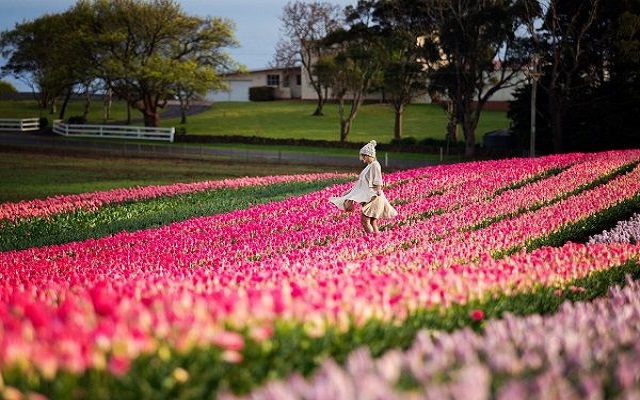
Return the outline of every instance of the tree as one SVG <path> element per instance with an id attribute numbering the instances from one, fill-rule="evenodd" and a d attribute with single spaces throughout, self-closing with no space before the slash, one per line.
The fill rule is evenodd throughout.
<path id="1" fill-rule="evenodd" d="M 299 0 L 287 3 L 284 8 L 281 18 L 283 37 L 277 44 L 273 63 L 275 67 L 286 68 L 301 65 L 304 73 L 308 76 L 310 84 L 316 92 L 317 98 L 317 104 L 313 115 L 318 116 L 323 115 L 323 107 L 327 97 L 327 89 L 314 73 L 313 66 L 323 55 L 323 50 L 319 41 L 332 32 L 342 27 L 339 6 L 325 2 L 317 2 L 306 3 Z"/>
<path id="2" fill-rule="evenodd" d="M 0 94 L 18 93 L 17 92 L 17 90 L 14 85 L 9 82 L 5 81 L 0 81 Z"/>
<path id="3" fill-rule="evenodd" d="M 545 152 L 564 151 L 600 151 L 608 149 L 639 147 L 640 137 L 636 121 L 640 108 L 640 8 L 640 0 L 623 0 L 618 2 L 600 2 L 596 10 L 592 8 L 593 4 L 562 2 L 562 7 L 547 3 L 556 10 L 548 10 L 563 30 L 556 32 L 557 39 L 546 39 L 551 34 L 545 30 L 540 31 L 536 49 L 541 56 L 544 73 L 541 80 L 541 97 L 536 105 L 538 130 L 536 146 Z M 524 131 L 530 122 L 528 111 L 530 104 L 528 87 L 513 101 L 510 113 L 514 128 L 519 131 Z M 595 12 L 598 18 L 588 21 Z M 547 98 L 556 95 L 556 100 Z"/>
<path id="4" fill-rule="evenodd" d="M 198 95 L 202 95 L 213 87 L 218 88 L 224 88 L 225 86 L 213 69 L 204 67 L 195 60 L 188 61 L 179 65 L 182 70 L 177 73 L 177 81 L 175 82 L 173 91 L 178 99 L 180 104 L 181 114 L 181 124 L 187 123 L 187 113 L 190 107 L 191 101 Z"/>
<path id="5" fill-rule="evenodd" d="M 585 89 L 588 85 L 583 74 L 585 62 L 590 46 L 592 37 L 590 33 L 597 25 L 600 0 L 548 0 L 542 30 L 542 40 L 536 42 L 540 47 L 533 50 L 542 54 L 544 79 L 539 83 L 547 95 L 548 107 L 551 112 L 550 128 L 553 139 L 553 147 L 555 152 L 564 152 L 566 145 L 565 141 L 564 120 L 572 106 L 572 99 L 576 99 L 576 94 Z"/>
<path id="6" fill-rule="evenodd" d="M 64 13 L 45 15 L 35 20 L 16 25 L 13 30 L 3 32 L 0 37 L 0 47 L 2 51 L 2 56 L 8 59 L 7 63 L 2 67 L 2 75 L 12 75 L 27 84 L 37 98 L 39 106 L 43 109 L 50 108 L 52 113 L 55 112 L 56 100 L 63 95 L 69 96 L 76 84 L 90 76 L 86 72 L 92 64 L 88 57 L 85 32 L 87 27 L 86 20 L 79 18 L 78 14 L 69 11 Z M 61 119 L 64 114 L 64 106 L 61 111 Z"/>
<path id="7" fill-rule="evenodd" d="M 171 0 L 144 1 L 140 0 L 95 0 L 93 22 L 96 33 L 97 64 L 100 76 L 114 92 L 143 114 L 145 126 L 159 126 L 160 111 L 179 86 L 202 89 L 215 87 L 220 83 L 216 71 L 238 67 L 222 49 L 236 45 L 231 22 L 220 18 L 203 18 L 187 16 L 181 10 L 178 4 Z"/>
<path id="8" fill-rule="evenodd" d="M 437 49 L 432 42 L 421 40 L 424 35 L 432 29 L 430 22 L 425 11 L 419 8 L 424 4 L 411 0 L 380 0 L 375 4 L 374 19 L 380 27 L 381 48 L 384 63 L 383 68 L 383 91 L 389 97 L 395 113 L 394 128 L 394 139 L 401 139 L 403 115 L 406 106 L 417 97 L 427 92 L 427 84 L 429 69 L 425 67 L 425 63 L 431 64 L 437 61 L 438 55 Z"/>
<path id="9" fill-rule="evenodd" d="M 430 91 L 447 97 L 452 103 L 451 111 L 456 114 L 450 118 L 461 125 L 465 140 L 465 156 L 469 157 L 475 155 L 475 133 L 482 110 L 487 102 L 498 90 L 516 85 L 519 81 L 518 74 L 529 61 L 529 53 L 525 51 L 524 38 L 518 37 L 515 33 L 525 25 L 529 16 L 524 10 L 523 3 L 538 3 L 534 0 L 513 0 L 495 1 L 473 0 L 423 0 L 427 2 L 424 7 L 435 28 L 432 34 L 425 36 L 425 40 L 430 40 L 440 49 L 442 60 L 436 64 L 428 65 L 432 70 L 430 77 Z"/>
<path id="10" fill-rule="evenodd" d="M 348 6 L 346 10 L 348 28 L 334 31 L 323 40 L 324 45 L 330 50 L 332 55 L 324 58 L 317 69 L 318 75 L 323 77 L 323 81 L 331 88 L 333 95 L 338 101 L 338 111 L 340 119 L 340 142 L 346 141 L 352 124 L 366 96 L 374 87 L 379 86 L 382 80 L 382 56 L 380 34 L 378 27 L 372 24 L 373 19 L 374 1 L 368 0 L 359 0 L 356 7 Z M 350 105 L 347 110 L 347 100 Z"/>

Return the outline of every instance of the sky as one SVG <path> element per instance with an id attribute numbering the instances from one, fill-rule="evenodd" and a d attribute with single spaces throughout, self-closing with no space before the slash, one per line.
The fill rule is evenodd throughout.
<path id="1" fill-rule="evenodd" d="M 280 20 L 284 6 L 291 0 L 176 0 L 186 14 L 207 17 L 220 17 L 227 18 L 233 21 L 235 25 L 235 35 L 240 43 L 239 47 L 227 50 L 232 58 L 250 69 L 259 69 L 266 68 L 273 57 L 276 44 L 281 36 L 281 28 L 282 24 Z M 63 12 L 75 4 L 76 0 L 0 0 L 0 31 L 13 29 L 16 24 L 36 19 L 44 14 Z M 319 0 L 344 7 L 356 4 L 357 0 Z M 9 78 L 3 78 L 21 90 L 29 90 L 24 84 Z M 4 60 L 0 59 L 0 64 L 4 64 Z"/>

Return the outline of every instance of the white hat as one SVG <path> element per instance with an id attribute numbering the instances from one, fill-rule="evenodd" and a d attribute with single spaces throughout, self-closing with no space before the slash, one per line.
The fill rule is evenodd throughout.
<path id="1" fill-rule="evenodd" d="M 376 156 L 376 152 L 375 147 L 377 143 L 375 140 L 372 140 L 360 149 L 360 154 L 363 155 L 367 155 L 375 158 Z"/>

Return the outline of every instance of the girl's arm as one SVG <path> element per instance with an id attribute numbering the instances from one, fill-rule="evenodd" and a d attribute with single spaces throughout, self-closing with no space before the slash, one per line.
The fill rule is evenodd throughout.
<path id="1" fill-rule="evenodd" d="M 370 182 L 370 186 L 376 195 L 379 196 L 381 195 L 382 184 L 383 184 L 380 164 L 376 161 L 372 166 L 371 171 Z"/>

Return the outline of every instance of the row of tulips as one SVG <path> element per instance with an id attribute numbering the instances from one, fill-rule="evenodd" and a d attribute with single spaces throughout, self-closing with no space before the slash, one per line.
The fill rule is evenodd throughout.
<path id="1" fill-rule="evenodd" d="M 238 188 L 196 192 L 134 202 L 112 203 L 105 205 L 98 210 L 92 211 L 78 210 L 61 214 L 50 215 L 45 218 L 32 218 L 0 223 L 0 251 L 24 249 L 108 236 L 125 231 L 132 231 L 161 226 L 188 219 L 219 214 L 247 208 L 257 204 L 263 204 L 314 191 L 345 180 L 321 180 L 306 182 L 295 182 L 279 183 L 266 186 L 250 186 Z"/>
<path id="2" fill-rule="evenodd" d="M 331 194 L 322 192 L 294 199 L 285 204 L 275 203 L 240 212 L 230 213 L 185 224 L 177 224 L 167 228 L 168 232 L 158 231 L 159 235 L 192 235 L 194 226 L 207 241 L 194 247 L 206 247 L 208 253 L 219 249 L 225 251 L 225 258 L 217 257 L 223 261 L 235 264 L 236 260 L 263 259 L 271 254 L 284 252 L 294 247 L 302 247 L 306 250 L 318 243 L 333 241 L 337 247 L 359 236 L 359 232 L 353 229 L 353 219 L 348 215 L 341 215 L 328 222 L 326 218 L 332 211 L 325 199 Z M 488 193 L 532 177 L 544 171 L 539 165 L 544 163 L 545 169 L 556 168 L 559 163 L 554 159 L 528 163 L 521 161 L 522 168 L 511 168 L 512 162 L 503 162 L 480 163 L 467 168 L 475 173 L 469 184 L 448 191 L 440 186 L 424 187 L 424 182 L 446 182 L 446 177 L 453 175 L 453 167 L 442 168 L 438 171 L 429 171 L 428 179 L 422 179 L 425 171 L 413 171 L 392 176 L 390 196 L 407 204 L 400 206 L 403 212 L 417 202 L 424 192 L 446 192 L 429 198 L 439 197 L 436 203 L 454 205 L 459 209 L 465 204 L 484 198 Z M 111 249 L 118 245 L 127 248 L 140 240 L 137 236 L 126 235 L 109 242 L 107 246 Z M 451 217 L 448 221 L 436 224 L 428 223 L 429 228 L 451 226 Z M 564 157 L 563 163 L 575 162 L 579 157 Z M 490 174 L 497 172 L 499 184 L 493 183 L 494 179 L 489 179 Z M 466 203 L 456 202 L 455 197 L 461 197 L 462 192 L 466 198 Z M 405 197 L 399 199 L 396 193 L 397 189 L 403 189 Z M 384 239 L 387 246 L 392 246 L 393 242 L 387 235 Z M 332 232 L 348 232 L 348 234 L 336 236 Z M 398 232 L 403 242 L 402 236 L 408 229 L 403 229 Z M 405 188 L 415 186 L 411 192 Z M 185 232 L 175 232 L 183 228 Z"/>
<path id="3" fill-rule="evenodd" d="M 640 335 L 640 283 L 630 280 L 625 288 L 614 287 L 606 297 L 591 302 L 565 303 L 557 313 L 551 316 L 531 315 L 523 318 L 509 313 L 501 319 L 487 321 L 481 334 L 468 328 L 451 333 L 423 331 L 419 332 L 412 346 L 407 351 L 393 350 L 373 360 L 368 349 L 363 347 L 350 354 L 343 367 L 331 359 L 324 361 L 318 371 L 309 380 L 297 373 L 284 381 L 272 382 L 242 398 L 259 400 L 374 399 L 564 399 L 571 400 L 612 398 L 629 399 L 637 398 L 640 392 L 640 345 L 637 339 Z M 239 399 L 229 393 L 219 397 L 224 400 Z"/>
<path id="4" fill-rule="evenodd" d="M 392 350 L 374 360 L 365 346 L 353 352 L 342 367 L 333 359 L 325 360 L 312 378 L 306 379 L 297 373 L 284 380 L 270 382 L 242 399 L 277 399 L 370 398 L 404 399 L 445 398 L 486 399 L 566 398 L 571 399 L 612 397 L 621 398 L 635 398 L 640 390 L 640 348 L 634 339 L 640 332 L 635 321 L 640 315 L 640 283 L 630 280 L 627 274 L 627 286 L 611 288 L 608 297 L 589 303 L 565 303 L 558 313 L 549 317 L 534 316 L 520 317 L 508 313 L 500 320 L 484 321 L 484 311 L 475 309 L 468 315 L 484 328 L 480 335 L 467 329 L 453 333 L 421 331 L 408 351 Z M 635 214 L 628 220 L 619 222 L 614 228 L 591 237 L 589 243 L 637 243 L 640 214 Z M 227 392 L 220 397 L 225 400 L 240 399 Z M 571 285 L 569 290 L 575 293 L 585 289 Z"/>
<path id="5" fill-rule="evenodd" d="M 640 242 L 640 213 L 635 213 L 630 219 L 623 221 L 619 221 L 615 227 L 609 230 L 606 230 L 599 234 L 593 236 L 589 239 L 589 243 L 607 243 L 628 242 L 636 244 Z"/>
<path id="6" fill-rule="evenodd" d="M 511 190 L 505 191 L 495 197 L 477 196 L 473 188 L 478 188 L 480 193 L 500 191 L 500 187 L 491 187 L 489 183 L 474 182 L 474 186 L 466 191 L 471 199 L 464 203 L 452 200 L 446 193 L 437 197 L 445 197 L 446 201 L 437 200 L 437 204 L 454 204 L 446 212 L 423 205 L 423 209 L 430 217 L 412 221 L 409 229 L 394 229 L 379 240 L 375 248 L 397 249 L 407 245 L 418 246 L 423 243 L 429 246 L 438 246 L 442 248 L 441 243 L 445 243 L 447 249 L 452 243 L 447 241 L 465 241 L 466 231 L 481 227 L 483 223 L 502 220 L 513 221 L 519 218 L 518 214 L 528 215 L 524 211 L 537 209 L 545 204 L 551 206 L 570 194 L 576 194 L 580 188 L 585 188 L 596 179 L 611 173 L 631 161 L 637 162 L 638 153 L 631 156 L 625 153 L 621 159 L 614 157 L 591 166 L 588 162 L 578 163 L 558 175 L 561 182 L 569 182 L 573 184 L 560 184 L 554 176 Z M 429 254 L 443 258 L 432 249 Z M 479 235 L 487 235 L 487 230 L 481 229 Z M 607 191 L 607 187 L 594 190 Z M 496 226 L 487 227 L 490 232 Z M 629 192 L 633 194 L 633 186 Z M 617 184 L 624 184 L 623 180 Z M 591 173 L 595 170 L 597 175 Z M 352 249 L 346 250 L 353 253 Z"/>
<path id="7" fill-rule="evenodd" d="M 247 230 L 252 232 L 252 237 L 255 238 L 257 232 L 262 232 L 262 238 L 255 240 L 248 238 L 249 242 L 264 243 L 261 239 L 265 237 L 274 239 L 272 225 L 276 223 L 276 228 L 283 232 L 291 230 L 291 226 L 298 229 L 304 225 L 307 232 L 310 228 L 310 224 L 315 223 L 321 225 L 326 225 L 325 218 L 308 219 L 309 212 L 300 207 L 298 198 L 286 205 L 276 203 L 272 206 L 265 206 L 247 211 L 230 213 L 207 219 L 203 221 L 207 228 L 212 231 L 212 236 L 228 237 L 225 232 L 216 232 L 215 230 L 222 226 L 234 227 L 238 230 Z M 42 226 L 45 222 L 39 221 L 34 229 L 15 228 L 16 234 L 38 237 L 40 241 L 41 232 L 45 235 L 53 233 L 53 229 Z M 417 171 L 411 171 L 410 173 L 398 174 L 400 176 L 391 182 L 394 190 L 405 186 L 408 181 L 407 176 L 411 176 L 413 182 L 420 183 L 425 180 L 418 180 L 423 175 Z M 445 182 L 447 177 L 453 176 L 452 181 L 456 181 L 458 175 L 465 176 L 471 173 L 452 174 L 451 166 L 446 169 L 435 167 L 437 171 L 430 174 L 430 179 L 436 174 L 441 182 Z M 474 171 L 480 178 L 474 176 L 474 181 L 481 179 L 486 180 L 489 173 L 496 169 L 490 163 L 480 165 L 484 169 L 468 167 L 468 171 Z M 79 213 L 74 217 L 77 226 L 68 226 L 72 221 L 65 217 L 61 229 L 67 231 L 71 230 L 75 232 L 83 229 L 82 223 L 84 214 Z M 87 223 L 92 224 L 102 221 L 101 226 L 109 223 L 109 215 L 101 220 L 100 215 L 105 214 L 107 210 L 103 208 L 102 213 L 94 213 Z M 325 194 L 321 196 L 316 195 L 304 200 L 314 208 L 320 203 L 325 207 Z M 335 229 L 348 230 L 351 221 L 343 220 L 341 226 Z M 4 241 L 9 240 L 10 233 L 7 229 L 3 229 Z M 260 222 L 266 219 L 270 220 L 271 224 L 264 224 Z M 129 215 L 132 212 L 127 209 L 125 214 Z M 55 219 L 50 222 L 55 227 Z M 122 244 L 126 246 L 125 241 L 121 238 Z M 296 223 L 289 223 L 295 218 Z M 247 224 L 254 224 L 248 228 Z M 436 190 L 442 190 L 439 186 Z M 265 233 L 265 229 L 271 229 Z M 321 240 L 321 237 L 313 239 Z M 480 170 L 478 174 L 475 169 Z M 159 209 L 155 208 L 157 214 Z M 287 242 L 281 239 L 280 242 Z M 443 170 L 438 174 L 438 170 Z"/>
<path id="8" fill-rule="evenodd" d="M 107 191 L 54 196 L 43 199 L 28 200 L 17 202 L 9 202 L 0 204 L 0 221 L 6 220 L 13 221 L 26 218 L 43 217 L 75 211 L 81 209 L 87 211 L 94 211 L 107 204 L 135 201 L 220 189 L 228 189 L 252 186 L 261 186 L 292 182 L 307 182 L 321 180 L 341 179 L 351 176 L 348 174 L 322 173 L 320 174 L 306 174 L 241 178 L 189 183 L 179 183 L 168 185 L 152 185 L 140 187 L 112 189 Z"/>
<path id="9" fill-rule="evenodd" d="M 213 217 L 195 219 L 157 229 L 116 235 L 109 238 L 0 254 L 0 365 L 3 369 L 16 368 L 52 379 L 61 369 L 79 374 L 90 368 L 124 374 L 132 361 L 144 354 L 161 354 L 165 345 L 182 352 L 211 345 L 221 349 L 224 361 L 241 362 L 246 339 L 268 344 L 279 322 L 301 324 L 308 335 L 320 337 L 333 328 L 342 331 L 375 320 L 399 324 L 412 313 L 430 307 L 452 305 L 497 294 L 535 291 L 538 286 L 566 285 L 579 278 L 636 260 L 640 249 L 633 245 L 588 245 L 568 244 L 558 249 L 548 247 L 495 260 L 489 255 L 500 250 L 525 247 L 533 238 L 541 238 L 627 202 L 638 203 L 640 169 L 619 170 L 639 160 L 639 152 L 628 151 L 593 155 L 570 155 L 529 160 L 477 163 L 466 166 L 443 166 L 389 174 L 388 198 L 396 199 L 401 215 L 413 215 L 413 204 L 425 198 L 452 194 L 459 204 L 443 212 L 440 206 L 404 224 L 392 223 L 380 235 L 363 237 L 355 226 L 357 215 L 341 214 L 329 207 L 326 198 L 344 189 L 343 184 L 309 195 Z M 456 220 L 443 218 L 482 202 L 492 211 L 494 201 L 506 202 L 506 193 L 535 187 L 529 194 L 538 200 L 526 200 L 528 196 L 514 196 L 507 213 L 501 207 L 493 224 L 468 232 L 487 216 L 471 217 L 466 225 L 444 226 Z M 579 168 L 565 179 L 576 183 L 548 189 L 542 182 L 560 185 L 548 171 Z M 537 203 L 543 193 L 554 194 L 541 204 Z M 454 167 L 462 170 L 465 179 L 457 178 Z M 595 160 L 591 168 L 577 167 Z M 449 185 L 445 175 L 453 176 Z M 457 192 L 463 188 L 472 194 Z"/>
<path id="10" fill-rule="evenodd" d="M 448 264 L 471 259 L 478 256 L 480 252 L 490 250 L 499 251 L 517 246 L 516 242 L 486 246 L 489 239 L 504 240 L 511 238 L 496 230 L 502 226 L 494 224 L 472 233 L 464 232 L 489 217 L 502 217 L 501 224 L 520 224 L 520 228 L 510 234 L 521 233 L 521 237 L 529 239 L 540 237 L 571 222 L 578 221 L 591 212 L 605 209 L 616 204 L 615 200 L 609 202 L 605 198 L 598 208 L 592 210 L 590 201 L 601 192 L 608 193 L 611 187 L 623 187 L 630 181 L 627 193 L 620 199 L 633 198 L 638 189 L 635 181 L 638 171 L 633 174 L 623 175 L 606 185 L 592 189 L 566 203 L 553 204 L 538 211 L 549 214 L 562 207 L 567 207 L 572 204 L 586 212 L 555 226 L 555 220 L 537 222 L 538 232 L 529 233 L 527 229 L 528 217 L 538 213 L 524 213 L 508 219 L 512 212 L 504 214 L 490 214 L 497 207 L 493 205 L 496 201 L 514 211 L 526 208 L 524 201 L 517 201 L 509 204 L 504 195 L 484 201 L 476 199 L 472 190 L 470 197 L 476 200 L 471 203 L 477 212 L 473 216 L 465 213 L 467 207 L 457 205 L 453 211 L 443 214 L 433 211 L 431 217 L 389 229 L 382 235 L 363 241 L 353 241 L 358 234 L 357 230 L 349 230 L 349 224 L 353 225 L 353 221 L 342 220 L 339 227 L 335 226 L 331 229 L 342 229 L 350 234 L 332 237 L 323 242 L 322 246 L 301 246 L 298 242 L 294 242 L 298 248 L 283 252 L 275 238 L 267 239 L 260 237 L 258 243 L 242 243 L 242 248 L 234 252 L 233 257 L 222 260 L 231 263 L 240 263 L 254 260 L 258 257 L 269 265 L 322 260 L 325 265 L 330 265 L 333 260 L 349 261 L 361 259 L 371 255 L 382 256 L 402 250 L 409 244 L 415 257 L 420 258 L 422 266 L 428 256 L 432 265 Z M 540 194 L 535 190 L 528 190 L 528 185 L 513 191 L 524 192 L 529 196 L 512 196 L 511 199 L 540 199 Z M 313 238 L 313 228 L 305 226 L 306 242 L 312 244 L 324 237 L 322 231 Z M 475 243 L 466 239 L 470 234 L 479 237 Z M 258 235 L 259 227 L 251 231 L 254 238 Z M 619 161 L 610 166 L 612 170 L 620 166 Z M 409 259 L 404 251 L 398 257 Z M 474 251 L 469 254 L 459 253 L 463 250 Z M 271 255 L 272 260 L 266 260 L 266 255 Z M 400 205 L 401 214 L 406 207 Z M 291 239 L 279 243 L 292 243 Z M 524 246 L 527 242 L 521 241 L 519 245 Z M 460 214 L 467 217 L 460 219 Z M 587 181 L 578 181 L 583 184 Z M 476 187 L 483 186 L 477 183 Z"/>

